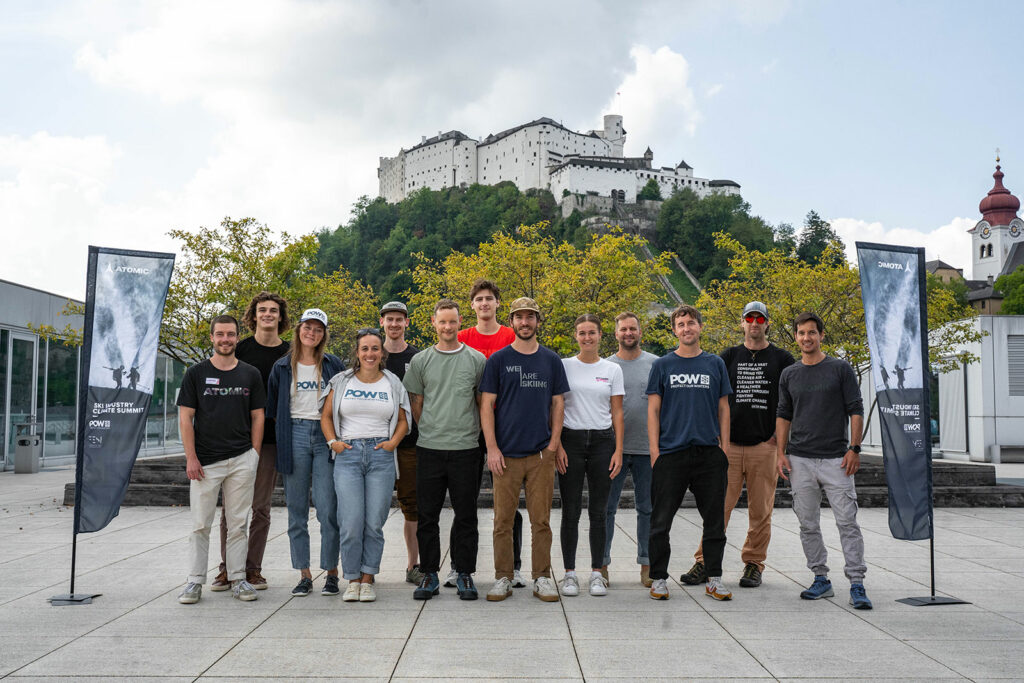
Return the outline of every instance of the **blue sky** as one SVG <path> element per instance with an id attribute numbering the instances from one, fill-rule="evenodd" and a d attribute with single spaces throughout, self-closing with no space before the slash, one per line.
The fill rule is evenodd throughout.
<path id="1" fill-rule="evenodd" d="M 991 186 L 995 147 L 1001 147 L 1007 187 L 1024 193 L 1024 131 L 1019 83 L 1022 61 L 1013 31 L 1024 19 L 1022 4 L 927 2 L 806 2 L 778 0 L 518 3 L 426 2 L 128 2 L 98 1 L 0 4 L 0 230 L 20 237 L 0 254 L 0 278 L 75 296 L 83 293 L 86 244 L 173 250 L 167 230 L 217 224 L 223 216 L 253 216 L 280 230 L 301 234 L 346 221 L 355 198 L 376 193 L 376 161 L 441 130 L 458 129 L 476 137 L 546 115 L 579 129 L 599 127 L 602 113 L 622 113 L 631 155 L 651 145 L 658 165 L 685 159 L 700 177 L 736 179 L 755 212 L 770 222 L 799 224 L 811 208 L 830 220 L 851 247 L 855 239 L 925 245 L 930 255 L 970 269 L 966 230 L 978 219 L 977 204 Z"/>

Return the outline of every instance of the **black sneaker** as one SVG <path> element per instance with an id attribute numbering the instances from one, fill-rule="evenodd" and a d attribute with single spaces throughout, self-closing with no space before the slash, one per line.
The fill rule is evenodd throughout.
<path id="1" fill-rule="evenodd" d="M 478 592 L 473 581 L 472 576 L 468 573 L 459 573 L 456 585 L 460 600 L 474 600 L 478 599 Z"/>
<path id="2" fill-rule="evenodd" d="M 705 565 L 703 562 L 696 562 L 689 571 L 680 576 L 680 581 L 685 584 L 690 585 L 698 585 L 706 582 L 708 577 Z"/>
<path id="3" fill-rule="evenodd" d="M 739 582 L 740 587 L 759 587 L 762 582 L 762 572 L 756 564 L 752 563 L 746 563 L 743 574 Z"/>
<path id="4" fill-rule="evenodd" d="M 321 594 L 325 596 L 336 596 L 340 594 L 339 583 L 339 579 L 337 575 L 327 575 Z"/>
<path id="5" fill-rule="evenodd" d="M 414 591 L 414 600 L 428 600 L 439 594 L 439 584 L 438 575 L 433 572 L 428 572 L 423 575 L 418 587 Z"/>
<path id="6" fill-rule="evenodd" d="M 307 596 L 312 589 L 313 585 L 312 579 L 310 578 L 303 577 L 297 585 L 292 589 L 291 594 L 294 596 Z"/>

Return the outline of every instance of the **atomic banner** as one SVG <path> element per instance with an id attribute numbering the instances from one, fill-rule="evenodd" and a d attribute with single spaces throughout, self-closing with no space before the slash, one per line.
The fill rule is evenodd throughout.
<path id="1" fill-rule="evenodd" d="M 120 250 L 89 246 L 84 338 L 81 359 L 75 509 L 75 533 L 100 531 L 117 515 L 145 432 L 150 403 L 154 389 L 157 351 L 161 321 L 174 261 L 174 254 Z"/>
<path id="2" fill-rule="evenodd" d="M 856 242 L 873 382 L 875 386 L 889 499 L 889 528 L 896 539 L 921 540 L 932 538 L 932 488 L 929 386 L 927 382 L 928 352 L 924 249 Z"/>

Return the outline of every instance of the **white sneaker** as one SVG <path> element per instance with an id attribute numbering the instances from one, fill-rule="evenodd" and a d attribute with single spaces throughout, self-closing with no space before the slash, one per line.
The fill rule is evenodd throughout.
<path id="1" fill-rule="evenodd" d="M 257 600 L 256 590 L 247 580 L 238 580 L 233 582 L 232 589 L 234 597 L 242 601 L 252 601 Z"/>
<path id="2" fill-rule="evenodd" d="M 446 587 L 457 587 L 458 572 L 453 568 L 451 568 L 445 580 L 443 585 Z"/>
<path id="3" fill-rule="evenodd" d="M 179 594 L 178 599 L 179 603 L 184 604 L 192 604 L 196 603 L 201 599 L 202 587 L 200 584 L 192 582 L 188 582 L 183 591 Z"/>
<path id="4" fill-rule="evenodd" d="M 652 599 L 663 600 L 669 600 L 669 593 L 666 579 L 654 579 L 650 591 L 650 596 Z"/>
<path id="5" fill-rule="evenodd" d="M 363 584 L 353 581 L 348 584 L 342 598 L 344 602 L 352 602 L 359 601 L 361 586 Z"/>
<path id="6" fill-rule="evenodd" d="M 511 582 L 513 587 L 524 587 L 527 585 L 526 581 L 523 577 L 520 570 L 516 569 L 514 572 L 512 582 Z"/>
<path id="7" fill-rule="evenodd" d="M 567 572 L 562 581 L 562 594 L 569 597 L 578 596 L 579 592 L 579 583 L 575 573 L 569 573 Z"/>
<path id="8" fill-rule="evenodd" d="M 376 594 L 373 582 L 363 582 L 360 584 L 359 601 L 362 602 L 372 602 L 376 600 Z"/>
<path id="9" fill-rule="evenodd" d="M 601 575 L 600 571 L 595 571 L 591 573 L 589 591 L 592 596 L 603 596 L 607 595 L 607 580 Z"/>
<path id="10" fill-rule="evenodd" d="M 533 592 L 534 596 L 543 601 L 548 602 L 557 602 L 559 598 L 557 587 L 551 578 L 547 577 L 541 577 L 534 580 L 534 585 Z"/>
<path id="11" fill-rule="evenodd" d="M 513 593 L 511 581 L 506 577 L 498 578 L 492 588 L 488 593 L 486 597 L 488 601 L 502 601 L 509 597 L 511 597 Z"/>

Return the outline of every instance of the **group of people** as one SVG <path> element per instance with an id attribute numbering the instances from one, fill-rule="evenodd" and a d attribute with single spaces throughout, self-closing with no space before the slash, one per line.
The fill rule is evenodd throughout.
<path id="1" fill-rule="evenodd" d="M 380 311 L 379 327 L 358 330 L 349 364 L 326 352 L 329 320 L 321 309 L 308 309 L 299 317 L 290 345 L 279 337 L 289 327 L 286 301 L 266 291 L 253 298 L 243 320 L 254 334 L 239 343 L 239 323 L 229 315 L 211 320 L 212 358 L 187 369 L 178 400 L 192 511 L 191 570 L 179 602 L 197 603 L 206 581 L 209 539 L 219 492 L 223 497 L 220 570 L 210 587 L 249 601 L 268 586 L 261 567 L 269 528 L 270 497 L 280 471 L 287 500 L 291 562 L 301 576 L 291 594 L 302 597 L 313 591 L 308 526 L 310 496 L 320 525 L 320 568 L 326 572 L 322 595 L 343 594 L 345 601 L 373 602 L 384 545 L 383 529 L 395 490 L 403 514 L 407 581 L 415 585 L 413 599 L 429 600 L 442 590 L 439 518 L 447 496 L 455 513 L 450 536 L 451 566 L 443 581 L 465 601 L 480 597 L 474 581 L 479 544 L 477 506 L 485 466 L 492 479 L 494 582 L 485 599 L 500 602 L 528 584 L 521 574 L 522 518 L 519 509 L 522 491 L 531 529 L 532 593 L 543 602 L 579 595 L 584 588 L 593 596 L 607 595 L 616 512 L 628 471 L 634 486 L 639 577 L 653 599 L 669 599 L 670 528 L 688 490 L 692 493 L 704 525 L 694 564 L 679 580 L 688 585 L 704 584 L 707 597 L 727 601 L 733 596 L 721 580 L 728 517 L 746 487 L 749 525 L 742 551 L 742 588 L 762 585 L 778 477 L 790 479 L 803 547 L 814 581 L 799 597 L 814 600 L 834 595 L 819 525 L 822 490 L 826 494 L 839 530 L 853 607 L 871 609 L 863 584 L 865 569 L 853 476 L 858 468 L 864 408 L 852 366 L 821 351 L 825 325 L 815 313 L 803 313 L 792 324 L 801 359 L 768 342 L 769 315 L 763 302 L 749 302 L 742 315 L 743 342 L 717 355 L 701 350 L 702 316 L 693 306 L 681 305 L 669 317 L 678 348 L 660 358 L 643 350 L 639 316 L 625 311 L 613 320 L 617 352 L 601 358 L 602 320 L 590 313 L 575 320 L 576 355 L 563 359 L 537 341 L 543 316 L 535 300 L 523 296 L 510 303 L 507 326 L 499 323 L 500 291 L 492 281 L 477 280 L 468 294 L 477 324 L 463 330 L 460 306 L 450 298 L 437 301 L 430 317 L 438 342 L 420 351 L 404 341 L 410 318 L 404 302 L 388 302 Z M 560 582 L 552 573 L 550 514 L 556 477 L 561 501 L 560 541 L 564 567 Z M 588 496 L 590 571 L 576 574 L 576 557 L 585 485 Z"/>

